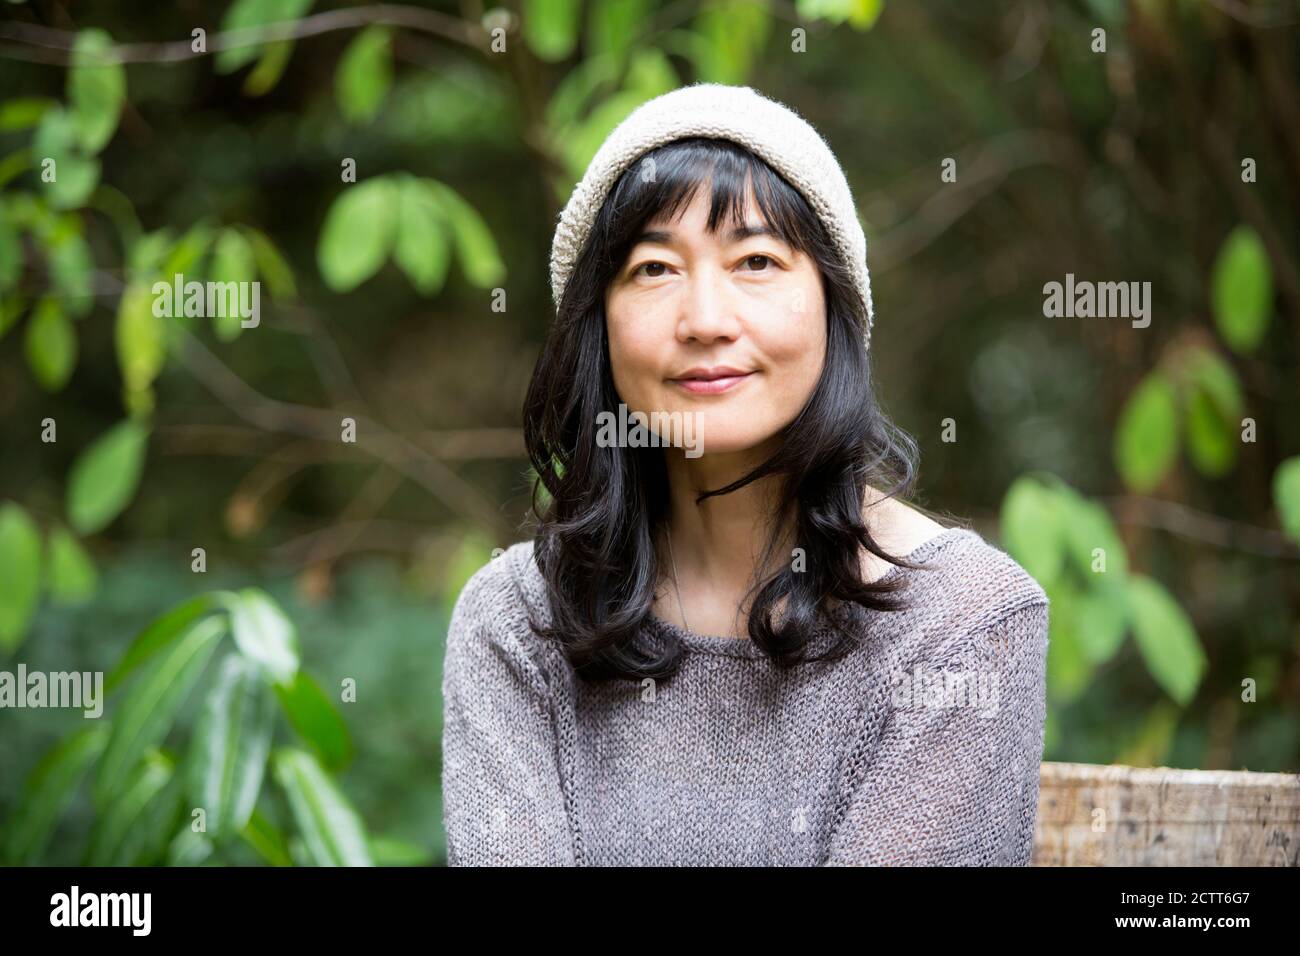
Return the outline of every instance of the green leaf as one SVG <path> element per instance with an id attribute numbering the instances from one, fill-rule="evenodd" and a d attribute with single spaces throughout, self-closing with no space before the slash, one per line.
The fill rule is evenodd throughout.
<path id="1" fill-rule="evenodd" d="M 1190 349 L 1184 355 L 1185 377 L 1189 386 L 1198 388 L 1207 394 L 1222 417 L 1235 424 L 1244 408 L 1244 398 L 1241 383 L 1232 365 L 1214 350 L 1198 346 Z"/>
<path id="2" fill-rule="evenodd" d="M 264 95 L 272 90 L 278 83 L 289 63 L 294 47 L 293 41 L 282 40 L 268 43 L 252 71 L 248 74 L 242 87 L 242 91 L 246 96 L 255 97 Z"/>
<path id="3" fill-rule="evenodd" d="M 1087 623 L 1081 619 L 1078 591 L 1064 580 L 1060 580 L 1047 590 L 1051 604 L 1049 619 L 1049 644 L 1046 675 L 1050 699 L 1060 704 L 1066 704 L 1078 698 L 1087 687 L 1094 669 L 1085 650 L 1087 642 L 1080 634 L 1080 628 Z"/>
<path id="4" fill-rule="evenodd" d="M 1080 594 L 1074 607 L 1076 618 L 1074 629 L 1084 655 L 1092 665 L 1101 665 L 1114 656 L 1121 646 L 1128 627 L 1129 619 L 1126 588 L 1120 583 L 1090 589 Z"/>
<path id="5" fill-rule="evenodd" d="M 372 838 L 369 842 L 370 854 L 376 865 L 381 866 L 426 866 L 432 863 L 432 855 L 427 848 L 410 842 L 394 838 L 380 836 Z"/>
<path id="6" fill-rule="evenodd" d="M 217 239 L 209 268 L 211 281 L 223 284 L 236 283 L 234 297 L 226 293 L 220 296 L 226 307 L 215 310 L 226 315 L 212 315 L 216 335 L 220 341 L 229 342 L 241 334 L 243 320 L 238 305 L 243 299 L 238 290 L 241 284 L 256 281 L 256 265 L 253 248 L 241 232 L 233 228 L 222 229 Z"/>
<path id="7" fill-rule="evenodd" d="M 621 62 L 632 47 L 645 32 L 652 19 L 652 8 L 648 0 L 606 0 L 589 5 L 587 33 L 589 53 L 609 56 Z"/>
<path id="8" fill-rule="evenodd" d="M 130 275 L 141 282 L 146 284 L 160 268 L 169 255 L 175 241 L 172 230 L 165 226 L 141 235 L 132 243 L 127 251 L 127 262 Z M 163 269 L 164 275 L 169 281 L 172 277 Z M 201 224 L 194 227 L 191 231 L 201 228 Z"/>
<path id="9" fill-rule="evenodd" d="M 5 101 L 0 107 L 0 132 L 8 132 L 26 129 L 37 126 L 47 111 L 58 106 L 58 101 L 50 98 L 40 97 L 20 97 Z"/>
<path id="10" fill-rule="evenodd" d="M 263 233 L 251 227 L 241 226 L 240 228 L 252 249 L 258 275 L 265 280 L 273 299 L 293 299 L 297 293 L 293 270 L 273 242 Z"/>
<path id="11" fill-rule="evenodd" d="M 1146 376 L 1130 396 L 1121 412 L 1114 443 L 1114 456 L 1117 468 L 1126 486 L 1135 492 L 1144 493 L 1153 489 L 1163 480 L 1177 456 L 1177 408 L 1173 386 L 1161 372 L 1153 371 Z"/>
<path id="12" fill-rule="evenodd" d="M 174 287 L 176 275 L 181 275 L 183 285 L 187 275 L 198 271 L 199 264 L 208 251 L 216 235 L 216 231 L 206 221 L 195 224 L 173 243 L 167 234 L 160 232 L 141 241 L 135 250 L 138 260 L 132 264 L 144 279 L 156 271 L 161 281 Z M 174 318 L 182 318 L 183 308 L 173 302 Z M 158 250 L 150 250 L 146 244 L 160 239 Z M 159 263 L 155 269 L 154 261 Z"/>
<path id="13" fill-rule="evenodd" d="M 884 0 L 853 0 L 849 21 L 851 26 L 859 31 L 869 29 L 874 26 L 883 10 Z"/>
<path id="14" fill-rule="evenodd" d="M 6 858 L 10 865 L 27 866 L 39 861 L 59 820 L 69 804 L 84 773 L 103 751 L 109 737 L 109 728 L 106 722 L 100 722 L 75 732 L 45 754 L 30 775 L 18 804 L 7 819 L 6 836 Z"/>
<path id="15" fill-rule="evenodd" d="M 50 274 L 63 298 L 63 304 L 70 315 L 81 317 L 88 313 L 94 305 L 94 292 L 92 282 L 94 264 L 89 246 L 79 232 L 81 223 L 74 221 L 75 227 L 59 231 L 60 235 L 53 237 L 48 249 L 48 263 Z"/>
<path id="16" fill-rule="evenodd" d="M 275 777 L 287 796 L 298 829 L 311 860 L 318 866 L 373 866 L 363 823 L 359 815 L 313 757 L 305 751 L 285 748 L 277 751 L 273 760 Z"/>
<path id="17" fill-rule="evenodd" d="M 475 286 L 488 289 L 496 287 L 505 279 L 506 271 L 494 239 L 486 224 L 476 210 L 452 189 L 441 183 L 426 179 L 426 184 L 443 208 L 443 219 L 452 229 L 453 243 L 466 278 Z"/>
<path id="18" fill-rule="evenodd" d="M 611 133 L 629 114 L 644 102 L 644 98 L 636 91 L 621 91 L 605 98 L 593 109 L 587 117 L 569 129 L 564 137 L 556 141 L 556 147 L 569 174 L 568 190 L 572 189 L 572 183 L 580 178 L 595 154 Z"/>
<path id="19" fill-rule="evenodd" d="M 1007 552 L 1032 576 L 1045 587 L 1059 575 L 1065 556 L 1065 545 L 1059 501 L 1054 493 L 1031 476 L 1022 476 L 1014 482 L 1005 495 L 1001 510 L 1001 534 Z"/>
<path id="20" fill-rule="evenodd" d="M 249 821 L 240 834 L 244 841 L 268 863 L 274 866 L 292 866 L 287 838 L 255 808 Z"/>
<path id="21" fill-rule="evenodd" d="M 796 0 L 796 10 L 800 20 L 811 20 L 824 19 L 837 25 L 847 20 L 854 29 L 865 30 L 873 26 L 883 9 L 883 0 Z"/>
<path id="22" fill-rule="evenodd" d="M 66 529 L 57 528 L 49 535 L 47 588 L 55 602 L 61 604 L 75 604 L 84 602 L 93 595 L 97 587 L 97 575 L 94 564 L 76 539 Z"/>
<path id="23" fill-rule="evenodd" d="M 1129 578 L 1128 593 L 1131 618 L 1136 642 L 1153 678 L 1180 705 L 1187 705 L 1194 695 L 1206 667 L 1206 660 L 1192 623 L 1182 608 L 1160 583 L 1144 575 L 1134 575 Z"/>
<path id="24" fill-rule="evenodd" d="M 1209 477 L 1220 477 L 1230 471 L 1236 457 L 1238 432 L 1234 424 L 1224 419 L 1209 394 L 1202 389 L 1195 387 L 1188 396 L 1185 410 L 1184 423 L 1189 457 L 1195 467 L 1203 474 Z"/>
<path id="25" fill-rule="evenodd" d="M 154 313 L 155 299 L 151 287 L 133 280 L 123 291 L 119 303 L 115 329 L 115 343 L 118 361 L 124 383 L 128 391 L 136 392 L 148 389 L 161 371 L 166 359 L 166 345 L 164 319 Z"/>
<path id="26" fill-rule="evenodd" d="M 667 56 L 659 49 L 650 48 L 637 51 L 628 69 L 625 87 L 644 101 L 670 91 L 680 86 L 680 80 Z"/>
<path id="27" fill-rule="evenodd" d="M 291 865 L 298 867 L 307 867 L 315 865 L 315 860 L 310 854 L 303 839 L 298 836 L 290 836 L 287 842 L 288 853 L 291 859 Z"/>
<path id="28" fill-rule="evenodd" d="M 611 88 L 620 75 L 620 65 L 610 57 L 586 56 L 560 79 L 546 107 L 544 115 L 547 128 L 555 131 L 552 137 L 555 142 L 563 142 L 568 139 L 568 129 L 579 122 L 586 107 L 599 90 Z"/>
<path id="29" fill-rule="evenodd" d="M 312 0 L 235 0 L 228 9 L 221 23 L 221 32 L 225 33 L 300 19 L 312 7 Z M 283 41 L 262 41 L 216 51 L 214 67 L 218 73 L 230 73 L 257 58 L 268 42 L 273 43 Z"/>
<path id="30" fill-rule="evenodd" d="M 394 254 L 395 261 L 406 274 L 415 288 L 423 295 L 432 295 L 442 289 L 450 263 L 450 247 L 441 217 L 441 207 L 434 194 L 422 181 L 409 177 L 400 182 L 400 206 Z"/>
<path id="31" fill-rule="evenodd" d="M 166 865 L 171 866 L 198 866 L 211 859 L 215 849 L 213 842 L 203 833 L 194 831 L 191 822 L 186 822 L 176 834 L 168 847 Z"/>
<path id="32" fill-rule="evenodd" d="M 695 30 L 705 41 L 702 48 L 708 52 L 694 62 L 701 81 L 734 85 L 743 84 L 749 76 L 755 59 L 762 49 L 767 37 L 771 23 L 770 13 L 761 5 L 744 0 L 717 0 L 705 6 L 697 18 Z"/>
<path id="33" fill-rule="evenodd" d="M 1109 514 L 1101 505 L 1086 499 L 1064 485 L 1065 490 L 1061 492 L 1065 533 L 1074 563 L 1081 576 L 1090 583 L 1101 584 L 1104 580 L 1120 582 L 1127 572 L 1127 553 Z M 1098 556 L 1104 560 L 1104 571 L 1093 570 Z M 1095 549 L 1102 549 L 1103 555 L 1094 556 Z"/>
<path id="34" fill-rule="evenodd" d="M 393 72 L 390 45 L 390 31 L 382 26 L 372 25 L 358 34 L 348 46 L 339 62 L 335 76 L 335 91 L 342 115 L 350 122 L 363 122 L 372 119 L 378 111 L 391 85 Z"/>
<path id="35" fill-rule="evenodd" d="M 229 612 L 232 633 L 240 652 L 250 661 L 263 667 L 275 682 L 288 684 L 292 682 L 298 670 L 299 660 L 296 632 L 292 622 L 265 592 L 256 588 L 246 588 L 234 593 L 224 591 L 218 598 Z"/>
<path id="36" fill-rule="evenodd" d="M 188 772 L 189 795 L 193 807 L 201 807 L 206 813 L 207 834 L 218 843 L 240 832 L 248 823 L 260 792 L 271 746 L 274 712 L 274 700 L 264 676 L 254 664 L 237 654 L 231 654 L 224 661 L 195 728 Z"/>
<path id="37" fill-rule="evenodd" d="M 37 527 L 22 507 L 13 501 L 0 505 L 0 648 L 8 653 L 14 651 L 21 643 L 26 633 L 39 599 L 41 583 L 41 542 Z"/>
<path id="38" fill-rule="evenodd" d="M 100 168 L 99 160 L 83 155 L 78 144 L 78 131 L 74 120 L 69 112 L 60 107 L 46 112 L 33 138 L 32 153 L 43 190 L 51 206 L 57 209 L 68 209 L 83 206 L 99 182 Z"/>
<path id="39" fill-rule="evenodd" d="M 1294 456 L 1283 461 L 1276 470 L 1273 477 L 1273 496 L 1284 532 L 1296 543 L 1300 545 L 1300 456 Z"/>
<path id="40" fill-rule="evenodd" d="M 77 354 L 77 340 L 71 325 L 57 299 L 46 297 L 35 308 L 27 326 L 25 341 L 25 352 L 28 364 L 38 384 L 48 392 L 57 392 L 66 385 L 75 366 Z"/>
<path id="41" fill-rule="evenodd" d="M 134 496 L 142 473 L 149 428 L 135 420 L 129 419 L 114 426 L 77 457 L 70 472 L 67 501 L 69 520 L 74 530 L 82 536 L 102 530 L 122 512 Z"/>
<path id="42" fill-rule="evenodd" d="M 190 599 L 166 612 L 152 622 L 137 636 L 112 672 L 107 675 L 105 682 L 105 694 L 110 693 L 133 673 L 146 661 L 176 641 L 194 621 L 216 608 L 216 599 L 208 593 Z"/>
<path id="43" fill-rule="evenodd" d="M 86 865 L 95 867 L 144 865 L 156 863 L 163 854 L 175 826 L 180 805 L 180 791 L 174 780 L 174 769 L 172 761 L 156 751 L 148 751 L 137 766 L 133 767 L 123 787 L 98 814 L 92 832 Z"/>
<path id="44" fill-rule="evenodd" d="M 193 624 L 178 641 L 158 653 L 120 704 L 105 754 L 99 765 L 94 787 L 95 805 L 102 809 L 122 790 L 136 764 L 148 749 L 157 745 L 164 739 L 180 706 L 201 674 L 205 665 L 227 630 L 227 623 L 222 617 L 210 617 Z"/>
<path id="45" fill-rule="evenodd" d="M 117 127 L 126 92 L 126 74 L 123 65 L 105 54 L 113 48 L 112 37 L 101 29 L 83 30 L 76 39 L 67 84 L 67 92 L 81 147 L 90 155 L 97 153 L 108 143 Z"/>
<path id="46" fill-rule="evenodd" d="M 1216 327 L 1226 343 L 1237 353 L 1246 354 L 1255 350 L 1265 335 L 1271 314 L 1273 297 L 1271 268 L 1266 249 L 1258 234 L 1250 227 L 1242 225 L 1235 228 L 1224 241 L 1213 268 L 1211 280 L 1211 296 Z"/>
<path id="47" fill-rule="evenodd" d="M 1197 346 L 1187 350 L 1184 359 L 1184 424 L 1189 456 L 1200 472 L 1211 477 L 1219 477 L 1230 469 L 1236 458 L 1240 420 L 1244 405 L 1242 389 L 1235 371 L 1220 355 L 1209 349 Z"/>
<path id="48" fill-rule="evenodd" d="M 336 771 L 342 769 L 352 758 L 352 744 L 345 722 L 332 701 L 308 674 L 300 668 L 291 682 L 275 685 L 275 690 L 284 711 L 294 729 L 312 748 L 328 769 Z"/>
<path id="49" fill-rule="evenodd" d="M 183 792 L 180 778 L 171 760 L 166 758 L 164 765 L 169 775 L 163 785 L 148 799 L 127 829 L 116 853 L 116 861 L 110 865 L 141 866 L 156 866 L 165 863 L 172 838 L 182 817 Z"/>
<path id="50" fill-rule="evenodd" d="M 318 241 L 317 254 L 318 266 L 327 285 L 335 292 L 349 291 L 374 275 L 382 266 L 394 241 L 398 211 L 394 186 L 388 179 L 380 177 L 349 186 L 336 198 L 327 215 Z"/>
<path id="51" fill-rule="evenodd" d="M 539 59 L 553 63 L 565 59 L 573 53 L 577 41 L 581 8 L 580 0 L 525 0 L 522 11 L 522 31 L 525 42 Z"/>

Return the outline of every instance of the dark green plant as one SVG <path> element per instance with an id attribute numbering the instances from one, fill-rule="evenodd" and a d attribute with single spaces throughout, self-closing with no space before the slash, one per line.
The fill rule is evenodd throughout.
<path id="1" fill-rule="evenodd" d="M 114 705 L 90 726 L 72 734 L 51 749 L 31 772 L 22 798 L 0 833 L 4 861 L 12 865 L 39 864 L 56 832 L 61 815 L 81 787 L 88 792 L 96 814 L 83 860 L 86 865 L 195 865 L 227 862 L 237 844 L 271 865 L 363 865 L 428 862 L 422 849 L 391 840 L 371 840 L 364 824 L 334 778 L 351 760 L 352 746 L 344 720 L 326 693 L 300 666 L 295 627 L 273 600 L 258 588 L 200 594 L 164 613 L 137 636 L 104 681 L 104 694 Z M 187 740 L 167 746 L 177 712 L 206 678 L 202 707 Z M 284 800 L 289 826 L 278 828 L 265 808 L 275 793 Z M 276 729 L 283 722 L 297 739 L 276 747 Z"/>

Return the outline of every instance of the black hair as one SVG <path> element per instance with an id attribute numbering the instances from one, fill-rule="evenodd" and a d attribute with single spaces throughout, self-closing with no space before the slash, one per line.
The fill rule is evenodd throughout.
<path id="1" fill-rule="evenodd" d="M 706 180 L 711 181 L 710 234 L 724 221 L 743 223 L 750 188 L 767 224 L 789 245 L 813 258 L 821 273 L 826 305 L 826 355 L 820 379 L 773 456 L 734 482 L 699 495 L 697 501 L 732 492 L 760 478 L 775 476 L 784 513 L 776 514 L 760 567 L 767 567 L 788 528 L 804 552 L 804 568 L 785 567 L 754 587 L 747 632 L 757 647 L 781 667 L 842 655 L 857 645 L 853 630 L 837 617 L 840 604 L 875 610 L 899 610 L 900 580 L 862 581 L 860 548 L 898 566 L 914 566 L 881 550 L 862 517 L 868 483 L 881 488 L 887 496 L 912 494 L 918 455 L 915 441 L 885 418 L 874 397 L 864 333 L 867 317 L 851 276 L 818 216 L 796 188 L 746 147 L 723 139 L 691 136 L 649 150 L 625 170 L 603 201 L 566 285 L 533 374 L 523 408 L 525 443 L 536 477 L 531 504 L 538 521 L 532 553 L 548 586 L 551 626 L 529 623 L 538 636 L 559 642 L 576 673 L 587 680 L 671 678 L 685 653 L 679 641 L 649 642 L 640 639 L 660 575 L 656 541 L 668 511 L 667 472 L 662 448 L 603 447 L 596 441 L 599 413 L 616 411 L 621 400 L 613 384 L 604 304 L 606 287 L 624 263 L 644 225 L 660 214 L 674 218 Z M 809 639 L 819 621 L 828 621 L 839 639 L 823 658 L 807 655 Z"/>

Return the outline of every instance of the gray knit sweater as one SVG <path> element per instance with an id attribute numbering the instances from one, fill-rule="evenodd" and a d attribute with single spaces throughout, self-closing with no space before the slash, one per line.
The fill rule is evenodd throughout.
<path id="1" fill-rule="evenodd" d="M 1044 734 L 1048 601 L 1040 586 L 1008 556 L 968 529 L 952 528 L 928 540 L 909 556 L 925 570 L 892 568 L 887 577 L 906 576 L 911 607 L 902 612 L 869 612 L 850 606 L 862 643 L 839 661 L 808 663 L 782 673 L 748 639 L 700 635 L 653 616 L 644 625 L 648 641 L 680 640 L 689 650 L 678 675 L 657 686 L 620 681 L 589 685 L 577 678 L 558 647 L 541 640 L 527 626 L 524 601 L 549 625 L 545 586 L 528 541 L 514 545 L 475 574 L 457 600 L 448 634 L 444 668 L 443 803 L 451 865 L 1027 865 L 1031 854 Z M 825 626 L 813 633 L 813 648 L 831 647 L 831 630 Z"/>

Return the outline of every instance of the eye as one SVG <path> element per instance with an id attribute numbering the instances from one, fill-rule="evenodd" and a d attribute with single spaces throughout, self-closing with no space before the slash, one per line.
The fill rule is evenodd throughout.
<path id="1" fill-rule="evenodd" d="M 633 276 L 644 275 L 649 278 L 656 278 L 662 276 L 663 272 L 656 273 L 642 272 L 643 269 L 647 269 L 655 267 L 659 267 L 663 269 L 667 269 L 666 263 L 657 261 L 652 261 L 643 263 L 635 268 L 632 273 Z"/>
<path id="2" fill-rule="evenodd" d="M 762 254 L 755 254 L 746 257 L 744 262 L 747 266 L 758 260 L 766 264 L 770 264 L 774 262 L 772 257 Z M 765 268 L 747 268 L 743 271 L 751 271 L 756 272 L 769 271 Z"/>

